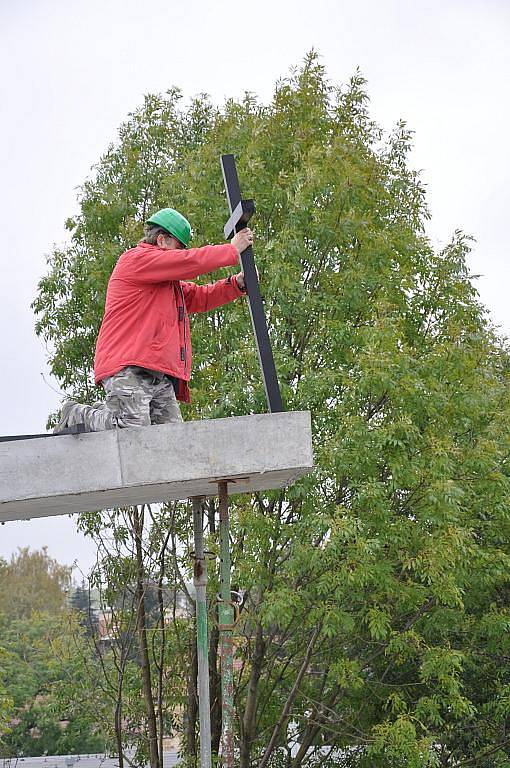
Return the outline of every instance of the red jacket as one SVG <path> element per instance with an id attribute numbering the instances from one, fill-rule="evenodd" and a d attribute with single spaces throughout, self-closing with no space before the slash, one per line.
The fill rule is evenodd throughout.
<path id="1" fill-rule="evenodd" d="M 179 379 L 178 399 L 189 402 L 189 382 L 192 358 L 188 312 L 201 312 L 213 309 L 243 295 L 235 279 L 223 279 L 208 285 L 200 286 L 186 280 L 225 266 L 232 266 L 238 263 L 238 253 L 235 247 L 229 244 L 183 250 L 166 250 L 143 242 L 121 255 L 108 282 L 105 311 L 96 346 L 94 373 L 96 383 L 130 365 L 138 366 L 166 373 Z"/>

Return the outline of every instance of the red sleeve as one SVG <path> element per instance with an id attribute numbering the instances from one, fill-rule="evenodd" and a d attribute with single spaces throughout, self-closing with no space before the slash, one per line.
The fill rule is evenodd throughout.
<path id="1" fill-rule="evenodd" d="M 210 245 L 198 248 L 175 250 L 167 250 L 146 244 L 141 245 L 125 253 L 118 262 L 117 269 L 117 277 L 142 283 L 155 283 L 190 279 L 225 266 L 233 266 L 237 264 L 239 259 L 237 249 L 230 244 L 218 245 Z"/>
<path id="2" fill-rule="evenodd" d="M 200 285 L 190 282 L 181 282 L 186 308 L 189 313 L 203 312 L 214 309 L 231 301 L 244 294 L 238 286 L 237 281 L 233 275 L 232 278 L 223 279 L 207 285 Z"/>

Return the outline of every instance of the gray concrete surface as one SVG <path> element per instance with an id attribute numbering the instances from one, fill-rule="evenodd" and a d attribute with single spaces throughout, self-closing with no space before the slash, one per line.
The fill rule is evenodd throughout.
<path id="1" fill-rule="evenodd" d="M 70 435 L 0 443 L 0 522 L 188 498 L 197 495 L 216 495 L 218 480 L 227 478 L 236 481 L 229 485 L 229 493 L 241 493 L 278 488 L 289 485 L 313 467 L 310 414 L 304 411 L 196 421 L 77 435 Z"/>

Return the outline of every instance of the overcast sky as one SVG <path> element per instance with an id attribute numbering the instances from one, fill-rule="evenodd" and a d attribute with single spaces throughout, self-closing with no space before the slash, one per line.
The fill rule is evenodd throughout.
<path id="1" fill-rule="evenodd" d="M 0 156 L 3 182 L 0 191 L 3 230 L 0 283 L 0 317 L 4 365 L 0 383 L 0 435 L 43 432 L 48 413 L 59 406 L 58 386 L 48 375 L 45 349 L 34 333 L 34 319 L 30 308 L 39 278 L 45 273 L 45 254 L 65 239 L 64 220 L 76 211 L 76 190 L 115 136 L 119 124 L 140 105 L 144 94 L 179 86 L 186 97 L 207 91 L 217 103 L 250 90 L 264 100 L 269 99 L 276 79 L 287 74 L 312 47 L 318 49 L 331 80 L 344 83 L 359 65 L 368 82 L 372 116 L 388 130 L 402 117 L 415 132 L 414 167 L 422 170 L 433 218 L 429 230 L 435 244 L 444 244 L 458 227 L 478 238 L 470 263 L 473 272 L 481 275 L 478 285 L 483 300 L 503 332 L 510 333 L 510 303 L 507 296 L 509 250 L 506 231 L 510 201 L 509 97 L 510 67 L 510 0 L 415 0 L 313 0 L 259 0 L 249 6 L 223 0 L 18 0 L 0 0 Z M 77 559 L 83 571 L 89 567 L 93 554 L 91 545 L 76 533 L 73 518 L 63 517 L 9 524 L 0 527 L 0 556 L 9 557 L 18 547 L 47 545 L 51 555 L 68 564 Z"/>

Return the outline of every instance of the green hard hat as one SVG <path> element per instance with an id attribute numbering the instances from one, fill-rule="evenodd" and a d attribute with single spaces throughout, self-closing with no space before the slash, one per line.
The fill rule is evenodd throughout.
<path id="1" fill-rule="evenodd" d="M 149 218 L 145 223 L 158 225 L 164 229 L 170 234 L 179 240 L 183 245 L 188 246 L 191 238 L 191 226 L 187 219 L 177 211 L 171 208 L 165 208 L 158 211 Z"/>

